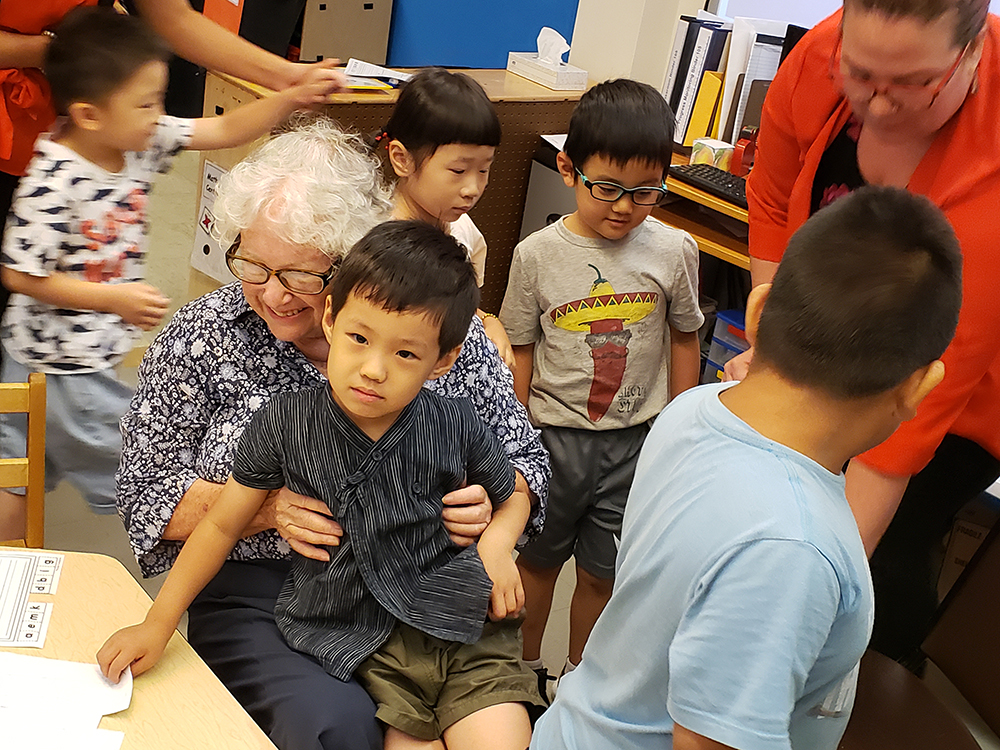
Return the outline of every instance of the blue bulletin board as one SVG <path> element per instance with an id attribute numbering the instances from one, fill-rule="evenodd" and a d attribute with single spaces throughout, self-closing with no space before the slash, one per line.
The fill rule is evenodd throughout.
<path id="1" fill-rule="evenodd" d="M 508 51 L 535 51 L 538 31 L 544 26 L 552 27 L 571 42 L 579 0 L 394 0 L 393 4 L 387 63 L 390 67 L 415 67 L 431 65 L 476 68 L 506 68 Z"/>

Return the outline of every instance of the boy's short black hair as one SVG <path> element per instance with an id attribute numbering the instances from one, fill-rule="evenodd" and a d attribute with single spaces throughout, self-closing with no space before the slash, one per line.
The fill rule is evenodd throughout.
<path id="1" fill-rule="evenodd" d="M 868 186 L 858 190 L 816 213 L 793 235 L 777 271 L 760 319 L 756 344 L 757 356 L 787 379 L 841 398 L 861 398 L 885 392 L 942 355 L 955 333 L 961 304 L 961 252 L 955 234 L 941 211 L 927 199 L 896 188 Z"/>
<path id="2" fill-rule="evenodd" d="M 621 166 L 637 160 L 662 167 L 665 176 L 671 161 L 673 147 L 674 115 L 669 105 L 660 93 L 647 84 L 628 79 L 617 79 L 598 84 L 583 94 L 571 118 L 564 150 L 575 167 L 582 170 L 586 160 L 595 155 L 600 155 Z"/>
<path id="3" fill-rule="evenodd" d="M 332 282 L 331 295 L 331 312 L 334 319 L 352 292 L 393 312 L 425 310 L 440 324 L 439 345 L 441 355 L 450 351 L 465 341 L 471 320 L 479 304 L 479 293 L 474 270 L 463 246 L 451 236 L 426 222 L 411 220 L 395 220 L 379 224 L 354 245 L 345 258 Z"/>
<path id="4" fill-rule="evenodd" d="M 429 68 L 418 73 L 403 86 L 384 133 L 391 139 L 399 140 L 416 159 L 418 166 L 441 146 L 455 143 L 479 146 L 499 146 L 501 138 L 501 127 L 496 111 L 482 87 L 466 74 L 447 71 L 441 68 Z"/>
<path id="5" fill-rule="evenodd" d="M 109 7 L 77 7 L 68 13 L 55 29 L 55 34 L 46 51 L 43 69 L 51 88 L 54 105 L 58 114 L 67 115 L 71 104 L 77 102 L 102 103 L 125 83 L 143 66 L 152 61 L 168 61 L 171 53 L 166 43 L 138 17 L 119 14 Z"/>

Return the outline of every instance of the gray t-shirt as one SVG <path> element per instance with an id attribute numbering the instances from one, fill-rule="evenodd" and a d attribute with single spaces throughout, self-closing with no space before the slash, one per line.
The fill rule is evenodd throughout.
<path id="1" fill-rule="evenodd" d="M 598 430 L 618 429 L 638 424 L 656 416 L 669 400 L 670 325 L 682 332 L 696 331 L 704 321 L 698 305 L 698 249 L 689 234 L 649 218 L 620 240 L 590 239 L 571 233 L 562 219 L 524 239 L 514 251 L 508 285 L 500 316 L 513 345 L 535 344 L 532 380 L 528 406 L 531 419 L 538 426 L 556 426 Z"/>

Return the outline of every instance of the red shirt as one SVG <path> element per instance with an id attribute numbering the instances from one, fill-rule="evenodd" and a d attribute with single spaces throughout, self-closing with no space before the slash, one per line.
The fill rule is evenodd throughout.
<path id="1" fill-rule="evenodd" d="M 1000 94 L 1000 19 L 993 15 L 987 17 L 987 33 L 977 75 L 978 90 L 970 93 L 957 114 L 944 126 L 914 172 L 907 187 L 913 193 L 925 195 L 941 208 L 954 228 L 963 251 L 963 303 L 956 336 L 942 358 L 946 366 L 945 381 L 924 400 L 915 418 L 901 425 L 891 438 L 861 456 L 864 462 L 888 475 L 909 476 L 919 472 L 930 460 L 944 435 L 950 433 L 971 439 L 1000 459 L 1000 240 L 996 219 L 1000 198 L 1000 127 L 996 103 Z M 807 33 L 783 63 L 770 88 L 763 108 L 756 163 L 746 186 L 750 215 L 750 255 L 761 260 L 779 261 L 792 233 L 809 218 L 812 184 L 822 154 L 850 117 L 850 107 L 828 75 L 829 63 L 836 49 L 841 12 L 837 12 Z"/>
<path id="2" fill-rule="evenodd" d="M 48 130 L 55 118 L 48 84 L 38 68 L 12 69 L 0 69 L 0 171 L 16 175 L 22 175 L 32 153 L 34 142 L 39 134 Z M 72 9 L 81 5 L 96 5 L 98 0 L 12 0 L 0 3 L 0 30 L 36 35 L 47 29 L 51 30 Z"/>

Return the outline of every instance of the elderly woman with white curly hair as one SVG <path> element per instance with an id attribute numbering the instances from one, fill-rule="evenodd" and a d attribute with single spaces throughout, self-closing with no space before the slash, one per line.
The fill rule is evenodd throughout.
<path id="1" fill-rule="evenodd" d="M 123 452 L 118 477 L 118 507 L 143 573 L 149 577 L 168 570 L 189 533 L 222 491 L 239 437 L 255 412 L 277 394 L 323 384 L 329 347 L 320 327 L 324 303 L 340 257 L 374 225 L 389 217 L 392 205 L 377 164 L 358 139 L 325 120 L 315 120 L 275 137 L 236 167 L 221 183 L 216 204 L 217 227 L 236 281 L 183 307 L 150 347 L 140 368 L 138 388 L 122 424 Z M 272 494 L 219 574 L 189 608 L 189 641 L 281 750 L 382 748 L 381 732 L 374 718 L 374 705 L 358 684 L 331 678 L 313 658 L 289 648 L 274 623 L 273 609 L 288 570 L 289 544 L 305 556 L 328 560 L 324 545 L 336 544 L 341 531 L 323 504 L 283 489 Z M 548 479 L 548 458 L 514 393 L 511 376 L 475 317 L 454 369 L 426 386 L 446 396 L 468 398 L 505 447 L 523 485 L 537 500 L 527 534 L 540 529 Z M 446 496 L 445 523 L 455 542 L 468 544 L 486 527 L 489 506 L 482 487 L 466 487 Z"/>

